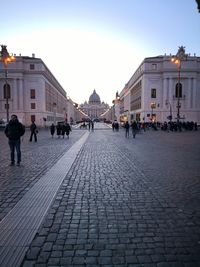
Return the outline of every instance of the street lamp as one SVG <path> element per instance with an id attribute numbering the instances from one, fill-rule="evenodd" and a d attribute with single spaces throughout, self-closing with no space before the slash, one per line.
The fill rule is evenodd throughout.
<path id="1" fill-rule="evenodd" d="M 184 59 L 186 59 L 187 55 L 185 53 L 185 47 L 181 46 L 180 46 L 176 55 L 171 58 L 171 62 L 177 65 L 178 67 L 178 79 L 177 96 L 177 123 L 179 123 L 180 117 L 180 111 L 181 105 L 180 100 L 181 94 L 180 96 L 181 87 L 180 78 L 181 68 L 181 64 Z"/>
<path id="2" fill-rule="evenodd" d="M 5 90 L 6 106 L 6 110 L 7 124 L 9 121 L 9 105 L 8 101 L 9 97 L 8 90 L 8 84 L 7 80 L 8 76 L 8 72 L 7 68 L 8 64 L 14 61 L 15 61 L 15 57 L 14 56 L 10 56 L 5 45 L 1 45 L 0 58 L 0 60 L 3 64 L 5 76 Z"/>

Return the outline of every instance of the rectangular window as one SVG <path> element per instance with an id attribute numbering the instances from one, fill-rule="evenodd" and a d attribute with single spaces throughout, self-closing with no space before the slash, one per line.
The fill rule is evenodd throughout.
<path id="1" fill-rule="evenodd" d="M 35 65 L 34 64 L 30 64 L 30 69 L 33 70 L 35 69 Z"/>
<path id="2" fill-rule="evenodd" d="M 30 97 L 31 99 L 35 99 L 35 89 L 30 89 Z"/>
<path id="3" fill-rule="evenodd" d="M 35 123 L 35 115 L 31 115 L 31 121 L 34 121 Z"/>
<path id="4" fill-rule="evenodd" d="M 153 88 L 151 90 L 151 98 L 156 98 L 156 90 L 157 89 Z"/>
<path id="5" fill-rule="evenodd" d="M 36 107 L 35 103 L 31 103 L 31 109 L 35 109 Z"/>
<path id="6" fill-rule="evenodd" d="M 157 64 L 152 64 L 152 70 L 157 70 Z"/>

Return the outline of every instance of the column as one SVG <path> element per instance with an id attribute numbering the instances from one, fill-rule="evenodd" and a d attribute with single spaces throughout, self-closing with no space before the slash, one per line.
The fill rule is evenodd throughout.
<path id="1" fill-rule="evenodd" d="M 13 79 L 12 94 L 12 109 L 14 113 L 18 111 L 18 107 L 17 102 L 18 97 L 17 92 L 18 92 L 17 83 L 17 79 Z"/>
<path id="2" fill-rule="evenodd" d="M 166 109 L 166 102 L 168 99 L 168 78 L 164 78 L 163 83 L 163 99 L 162 103 L 163 109 Z"/>
<path id="3" fill-rule="evenodd" d="M 193 78 L 193 109 L 195 112 L 195 108 L 197 107 L 197 82 L 196 78 Z"/>
<path id="4" fill-rule="evenodd" d="M 188 95 L 186 97 L 188 98 L 187 105 L 188 103 L 187 107 L 191 109 L 192 109 L 193 105 L 193 78 L 189 78 L 188 81 L 188 93 L 187 91 Z"/>
<path id="5" fill-rule="evenodd" d="M 24 103 L 23 88 L 23 80 L 21 79 L 18 80 L 19 86 L 19 110 L 22 111 L 24 110 Z"/>
<path id="6" fill-rule="evenodd" d="M 173 80 L 171 77 L 169 80 L 169 91 L 168 100 L 172 105 L 173 101 L 173 95 L 175 95 L 174 90 Z"/>

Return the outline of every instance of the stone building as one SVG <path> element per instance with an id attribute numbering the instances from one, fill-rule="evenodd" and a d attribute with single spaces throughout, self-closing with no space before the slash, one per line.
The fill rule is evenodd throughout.
<path id="1" fill-rule="evenodd" d="M 12 114 L 16 114 L 21 122 L 23 122 L 27 127 L 34 120 L 38 126 L 48 126 L 52 123 L 55 123 L 66 120 L 75 122 L 77 116 L 77 110 L 72 101 L 67 98 L 66 92 L 59 83 L 41 59 L 34 56 L 30 57 L 22 56 L 17 56 L 15 62 L 8 64 L 7 81 L 7 91 L 8 95 L 6 97 L 5 71 L 1 62 L 0 65 L 0 119 L 6 120 L 6 112 L 7 114 L 6 102 L 8 102 L 9 117 Z"/>
<path id="2" fill-rule="evenodd" d="M 180 68 L 171 62 L 172 55 L 164 55 L 155 57 L 145 58 L 141 64 L 120 93 L 120 117 L 125 117 L 130 119 L 128 120 L 135 120 L 148 122 L 155 121 L 162 122 L 167 121 L 170 119 L 177 120 L 177 113 L 179 112 L 181 122 L 182 121 L 194 121 L 200 124 L 200 57 L 188 55 L 183 61 L 182 59 Z"/>
<path id="3" fill-rule="evenodd" d="M 90 94 L 89 100 L 87 103 L 85 100 L 85 103 L 80 105 L 79 108 L 86 114 L 87 114 L 89 119 L 94 120 L 103 120 L 103 116 L 102 115 L 109 109 L 109 105 L 104 103 L 105 102 L 101 102 L 99 95 L 95 92 L 97 91 L 95 89 L 91 95 Z"/>

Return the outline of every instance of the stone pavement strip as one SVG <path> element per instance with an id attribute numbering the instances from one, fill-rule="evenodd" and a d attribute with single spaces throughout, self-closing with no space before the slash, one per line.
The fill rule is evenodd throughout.
<path id="1" fill-rule="evenodd" d="M 65 176 L 56 194 L 56 189 L 53 196 L 42 215 L 44 219 L 39 229 L 35 229 L 35 236 L 28 237 L 28 231 L 26 231 L 24 243 L 20 243 L 21 237 L 16 230 L 16 237 L 20 244 L 15 247 L 12 259 L 9 264 L 1 263 L 0 267 L 18 267 L 21 259 L 21 267 L 67 266 L 82 267 L 123 267 L 187 267 L 200 266 L 200 215 L 199 209 L 200 197 L 200 168 L 199 164 L 200 156 L 200 136 L 199 132 L 167 133 L 149 131 L 139 135 L 134 139 L 125 139 L 123 130 L 117 133 L 100 129 L 91 133 L 77 155 L 69 170 L 65 172 Z M 11 228 L 19 228 L 10 222 L 5 224 L 4 230 L 0 230 L 3 236 Z M 27 249 L 25 257 L 17 258 L 21 246 Z M 67 159 L 61 158 L 60 160 L 67 164 Z M 0 238 L 0 242 L 7 242 L 5 239 Z M 10 247 L 15 239 L 8 242 Z M 34 217 L 32 221 L 33 229 L 35 224 Z M 22 216 L 20 223 L 24 225 Z M 24 215 L 29 216 L 29 210 Z M 5 245 L 0 248 L 5 250 Z M 13 210 L 1 222 L 6 219 Z M 40 209 L 36 209 L 39 214 Z"/>
<path id="2" fill-rule="evenodd" d="M 33 238 L 54 198 L 56 193 L 66 174 L 70 169 L 72 164 L 80 150 L 88 135 L 87 131 L 82 138 L 74 144 L 54 166 L 31 188 L 23 197 L 0 223 L 0 266 L 19 266 L 31 241 Z"/>

